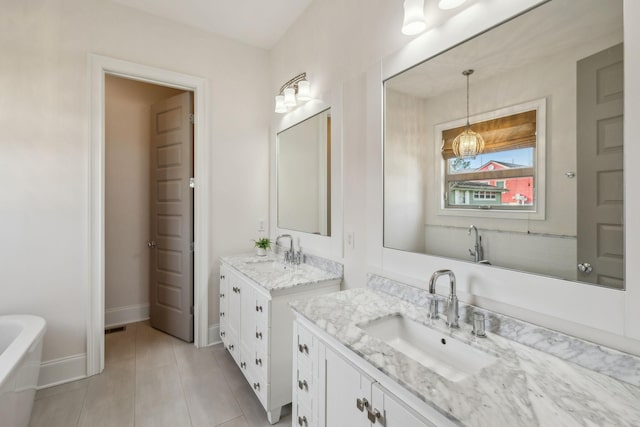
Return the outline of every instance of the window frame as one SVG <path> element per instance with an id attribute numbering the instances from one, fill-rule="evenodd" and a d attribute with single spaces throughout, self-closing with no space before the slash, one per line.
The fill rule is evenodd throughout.
<path id="1" fill-rule="evenodd" d="M 496 179 L 501 181 L 507 174 L 516 177 L 534 176 L 533 196 L 535 205 L 523 208 L 515 206 L 475 205 L 462 206 L 458 205 L 448 205 L 449 183 L 454 182 L 448 179 L 447 168 L 448 161 L 442 157 L 441 151 L 444 130 L 462 126 L 466 123 L 466 117 L 444 123 L 439 124 L 434 127 L 434 145 L 436 162 L 436 176 L 438 180 L 438 189 L 436 193 L 438 210 L 437 215 L 472 217 L 480 216 L 494 218 L 545 220 L 545 203 L 546 185 L 545 174 L 546 116 L 546 98 L 538 99 L 470 116 L 469 121 L 474 123 L 491 120 L 532 110 L 536 110 L 536 142 L 532 167 L 483 172 L 483 178 L 478 178 L 475 172 L 455 174 L 458 178 L 467 176 L 469 181 L 476 180 Z M 461 181 L 465 179 L 457 179 L 455 181 Z M 470 196 L 474 201 L 474 195 Z"/>

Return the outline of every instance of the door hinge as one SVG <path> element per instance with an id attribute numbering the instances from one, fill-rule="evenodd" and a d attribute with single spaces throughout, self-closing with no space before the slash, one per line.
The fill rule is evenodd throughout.
<path id="1" fill-rule="evenodd" d="M 189 180 L 189 187 L 193 189 L 194 187 L 195 189 L 195 179 L 194 177 L 190 177 Z"/>
<path id="2" fill-rule="evenodd" d="M 189 116 L 189 120 L 191 124 L 195 124 L 195 117 L 194 113 L 190 113 Z"/>

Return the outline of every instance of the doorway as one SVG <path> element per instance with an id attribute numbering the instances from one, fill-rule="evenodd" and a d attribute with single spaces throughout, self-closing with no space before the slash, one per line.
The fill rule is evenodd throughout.
<path id="1" fill-rule="evenodd" d="M 106 74 L 105 79 L 105 328 L 150 319 L 153 327 L 188 342 L 193 342 L 193 254 L 191 250 L 193 239 L 193 192 L 189 187 L 189 181 L 193 174 L 193 92 Z"/>
<path id="2" fill-rule="evenodd" d="M 192 92 L 194 111 L 194 162 L 193 166 L 194 184 L 193 228 L 195 237 L 193 241 L 193 330 L 194 346 L 201 347 L 209 345 L 209 337 L 216 334 L 209 331 L 208 306 L 208 283 L 210 272 L 210 262 L 208 258 L 209 238 L 208 223 L 210 198 L 209 193 L 209 129 L 207 121 L 209 105 L 208 81 L 202 78 L 89 53 L 90 91 L 90 145 L 89 149 L 90 189 L 87 248 L 89 255 L 87 298 L 89 306 L 87 313 L 87 351 L 86 356 L 88 377 L 99 373 L 104 369 L 105 286 L 105 93 L 105 81 L 107 74 Z"/>

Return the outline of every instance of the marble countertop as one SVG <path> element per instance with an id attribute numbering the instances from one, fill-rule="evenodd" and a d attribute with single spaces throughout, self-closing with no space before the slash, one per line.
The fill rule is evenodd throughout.
<path id="1" fill-rule="evenodd" d="M 491 333 L 485 338 L 476 338 L 471 334 L 469 325 L 461 324 L 460 329 L 448 330 L 441 319 L 435 321 L 434 327 L 449 336 L 456 338 L 484 351 L 498 356 L 498 362 L 483 369 L 478 373 L 456 382 L 449 381 L 381 341 L 365 333 L 357 325 L 388 316 L 399 314 L 428 325 L 426 309 L 386 293 L 366 288 L 359 288 L 292 303 L 293 309 L 438 411 L 461 426 L 640 426 L 640 388 Z"/>
<path id="2" fill-rule="evenodd" d="M 330 272 L 304 263 L 299 265 L 286 265 L 280 261 L 278 257 L 271 254 L 267 256 L 258 256 L 250 254 L 244 254 L 242 255 L 222 257 L 222 261 L 240 272 L 251 279 L 267 291 L 272 292 L 281 291 L 298 286 L 309 285 L 325 281 L 338 280 L 342 280 L 342 275 L 334 272 Z"/>

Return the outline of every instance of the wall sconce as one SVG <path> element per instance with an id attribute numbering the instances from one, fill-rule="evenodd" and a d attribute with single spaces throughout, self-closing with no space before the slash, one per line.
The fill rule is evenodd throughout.
<path id="1" fill-rule="evenodd" d="M 286 82 L 280 89 L 279 93 L 275 98 L 275 113 L 286 113 L 300 104 L 308 101 L 311 99 L 310 90 L 310 84 L 306 79 L 306 72 L 303 72 Z"/>
<path id="2" fill-rule="evenodd" d="M 402 33 L 406 35 L 415 35 L 423 32 L 426 28 L 426 22 L 424 12 L 424 0 L 404 0 L 404 17 L 402 29 Z"/>

